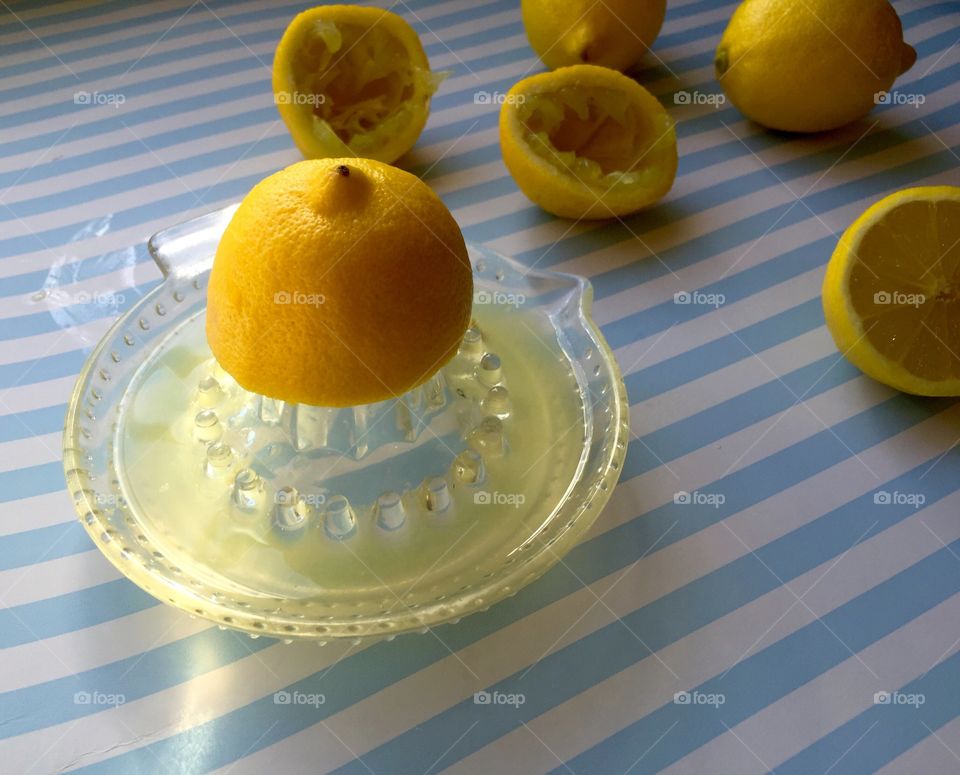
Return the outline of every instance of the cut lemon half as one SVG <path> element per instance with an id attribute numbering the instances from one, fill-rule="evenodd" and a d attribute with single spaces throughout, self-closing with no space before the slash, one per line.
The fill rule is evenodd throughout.
<path id="1" fill-rule="evenodd" d="M 460 229 L 447 208 L 430 187 L 414 175 L 381 162 L 352 158 L 300 161 L 262 180 L 244 197 L 219 241 L 208 286 L 206 328 L 208 343 L 219 364 L 247 390 L 288 402 L 334 407 L 352 406 L 395 398 L 428 379 L 455 354 L 469 324 L 473 300 L 472 269 Z"/>
<path id="2" fill-rule="evenodd" d="M 289 24 L 277 48 L 273 65 L 273 96 L 281 116 L 298 148 L 308 158 L 359 156 L 392 163 L 413 147 L 427 120 L 431 98 L 443 76 L 431 73 L 427 57 L 415 30 L 398 15 L 378 8 L 330 4 L 302 12 Z"/>
<path id="3" fill-rule="evenodd" d="M 503 160 L 518 186 L 526 196 L 552 214 L 572 218 L 599 219 L 630 214 L 660 199 L 671 188 L 677 168 L 677 147 L 673 121 L 656 98 L 636 82 L 615 70 L 591 65 L 575 65 L 528 77 L 515 85 L 506 96 L 501 109 L 499 128 Z"/>
<path id="4" fill-rule="evenodd" d="M 823 303 L 827 325 L 840 351 L 865 373 L 883 383 L 902 391 L 925 396 L 960 396 L 960 187 L 941 186 L 906 189 L 887 197 L 870 207 L 844 233 L 829 263 L 823 286 Z"/>

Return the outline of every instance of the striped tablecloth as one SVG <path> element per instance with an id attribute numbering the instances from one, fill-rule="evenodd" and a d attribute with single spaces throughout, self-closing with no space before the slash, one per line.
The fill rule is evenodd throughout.
<path id="1" fill-rule="evenodd" d="M 861 123 L 825 137 L 789 137 L 763 131 L 716 98 L 712 54 L 734 2 L 674 0 L 642 80 L 676 116 L 681 159 L 676 185 L 662 204 L 620 223 L 576 224 L 546 215 L 522 197 L 501 162 L 496 133 L 498 95 L 539 65 L 525 42 L 516 0 L 398 0 L 393 7 L 420 31 L 433 67 L 452 71 L 435 98 L 429 124 L 405 165 L 425 177 L 453 210 L 468 237 L 533 265 L 582 274 L 594 282 L 596 316 L 624 368 L 634 432 L 622 480 L 592 533 L 561 564 L 516 597 L 435 633 L 362 648 L 255 640 L 186 617 L 120 578 L 76 523 L 63 480 L 58 446 L 65 402 L 86 354 L 115 317 L 159 280 L 143 244 L 155 230 L 239 199 L 258 179 L 299 158 L 272 102 L 269 69 L 279 34 L 303 4 L 208 0 L 0 3 L 0 698 L 0 773 L 141 772 L 536 773 L 947 773 L 960 771 L 960 409 L 953 402 L 912 399 L 870 381 L 839 357 L 823 324 L 818 287 L 838 233 L 877 197 L 910 184 L 955 183 L 960 156 L 960 5 L 954 0 L 896 0 L 919 63 L 896 85 L 895 96 Z M 476 703 L 479 691 L 499 692 L 511 702 Z M 298 702 L 277 703 L 276 692 L 300 693 Z"/>

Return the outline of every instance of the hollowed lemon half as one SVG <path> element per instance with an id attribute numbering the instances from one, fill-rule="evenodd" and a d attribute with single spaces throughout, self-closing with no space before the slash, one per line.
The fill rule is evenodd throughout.
<path id="1" fill-rule="evenodd" d="M 431 97 L 443 77 L 430 72 L 429 63 L 415 30 L 398 15 L 378 8 L 330 4 L 302 12 L 289 24 L 277 48 L 273 66 L 273 96 L 281 116 L 299 149 L 308 158 L 359 156 L 392 163 L 413 147 L 427 120 Z"/>
<path id="2" fill-rule="evenodd" d="M 612 69 L 589 65 L 576 65 L 526 78 L 515 85 L 505 97 L 500 114 L 500 140 L 504 162 L 522 192 L 548 212 L 568 218 L 602 219 L 632 213 L 662 198 L 672 186 L 677 166 L 677 148 L 673 121 L 656 98 L 634 80 Z"/>

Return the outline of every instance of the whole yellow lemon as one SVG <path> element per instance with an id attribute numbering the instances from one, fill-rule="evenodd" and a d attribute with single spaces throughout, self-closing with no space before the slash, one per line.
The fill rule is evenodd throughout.
<path id="1" fill-rule="evenodd" d="M 523 22 L 530 45 L 545 65 L 551 69 L 578 64 L 590 64 L 603 66 L 625 72 L 635 68 L 656 39 L 664 19 L 667 0 L 522 0 L 521 7 Z"/>
<path id="2" fill-rule="evenodd" d="M 887 0 L 744 0 L 734 13 L 716 51 L 715 65 L 717 77 L 729 99 L 744 115 L 769 128 L 795 132 L 818 132 L 840 127 L 868 114 L 877 103 L 878 94 L 888 91 L 898 76 L 914 65 L 917 52 L 903 41 L 903 31 L 899 16 Z"/>

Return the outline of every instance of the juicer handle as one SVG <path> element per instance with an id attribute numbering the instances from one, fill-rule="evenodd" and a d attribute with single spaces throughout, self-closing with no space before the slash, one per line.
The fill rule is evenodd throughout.
<path id="1" fill-rule="evenodd" d="M 235 204 L 222 209 L 192 219 L 160 231 L 153 235 L 148 242 L 148 251 L 165 278 L 173 276 L 187 278 L 199 276 L 211 268 L 217 244 L 239 204 Z"/>

